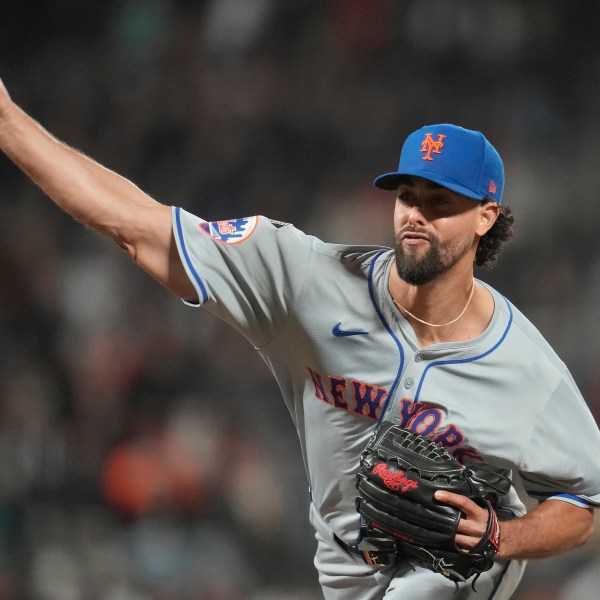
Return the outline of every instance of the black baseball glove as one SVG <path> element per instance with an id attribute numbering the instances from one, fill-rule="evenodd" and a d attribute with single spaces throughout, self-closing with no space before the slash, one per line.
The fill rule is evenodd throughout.
<path id="1" fill-rule="evenodd" d="M 493 566 L 499 543 L 500 527 L 494 507 L 502 496 L 508 492 L 511 482 L 503 473 L 482 468 L 464 467 L 445 449 L 430 439 L 391 424 L 383 424 L 376 432 L 361 455 L 360 470 L 357 476 L 358 495 L 356 499 L 356 507 L 362 518 L 360 547 L 394 554 L 417 566 L 421 566 L 443 575 L 458 584 L 474 576 L 473 585 L 479 575 Z M 487 530 L 479 543 L 469 552 L 460 550 L 454 542 L 461 514 L 460 510 L 433 499 L 436 490 L 445 490 L 466 496 L 488 511 Z"/>

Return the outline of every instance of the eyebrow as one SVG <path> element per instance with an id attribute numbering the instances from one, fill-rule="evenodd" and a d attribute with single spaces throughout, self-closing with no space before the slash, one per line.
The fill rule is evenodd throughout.
<path id="1" fill-rule="evenodd" d="M 401 185 L 405 185 L 410 186 L 414 185 L 415 180 L 415 176 L 406 175 L 402 175 L 398 181 L 398 187 Z M 448 189 L 436 183 L 425 178 L 421 178 L 424 182 L 425 186 L 430 189 Z"/>

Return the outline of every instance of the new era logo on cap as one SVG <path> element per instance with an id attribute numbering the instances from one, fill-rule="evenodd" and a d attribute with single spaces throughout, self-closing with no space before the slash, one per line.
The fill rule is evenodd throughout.
<path id="1" fill-rule="evenodd" d="M 407 175 L 423 177 L 451 190 L 476 200 L 491 199 L 499 203 L 501 202 L 504 184 L 504 172 L 502 160 L 496 150 L 482 133 L 450 124 L 438 124 L 423 127 L 409 135 L 403 145 L 397 171 L 381 175 L 375 179 L 374 184 L 381 189 L 392 190 L 396 189 L 402 176 Z"/>

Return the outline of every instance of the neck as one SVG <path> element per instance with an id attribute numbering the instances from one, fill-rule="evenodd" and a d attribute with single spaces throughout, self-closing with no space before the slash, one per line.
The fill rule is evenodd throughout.
<path id="1" fill-rule="evenodd" d="M 409 322 L 422 346 L 448 341 L 461 341 L 471 339 L 481 334 L 489 322 L 493 313 L 493 298 L 480 286 L 476 286 L 471 269 L 460 276 L 455 274 L 451 277 L 448 273 L 425 285 L 413 286 L 401 280 L 393 267 L 390 274 L 389 289 L 393 300 L 399 311 Z"/>
<path id="2" fill-rule="evenodd" d="M 467 300 L 459 314 L 453 318 L 442 323 L 433 323 L 419 317 L 414 314 L 396 300 L 394 300 L 395 304 L 403 313 L 419 323 L 426 326 L 436 328 L 443 327 L 447 327 L 456 323 L 464 316 L 472 300 L 475 289 L 475 280 L 472 279 L 470 290 Z"/>

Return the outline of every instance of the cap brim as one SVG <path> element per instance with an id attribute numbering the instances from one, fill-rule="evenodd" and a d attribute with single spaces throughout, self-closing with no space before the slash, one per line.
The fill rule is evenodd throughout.
<path id="1" fill-rule="evenodd" d="M 457 183 L 438 174 L 426 171 L 415 171 L 413 172 L 393 172 L 380 175 L 373 181 L 374 185 L 380 189 L 387 190 L 396 190 L 402 177 L 409 176 L 418 176 L 438 184 L 453 191 L 472 199 L 481 201 L 485 197 Z"/>

